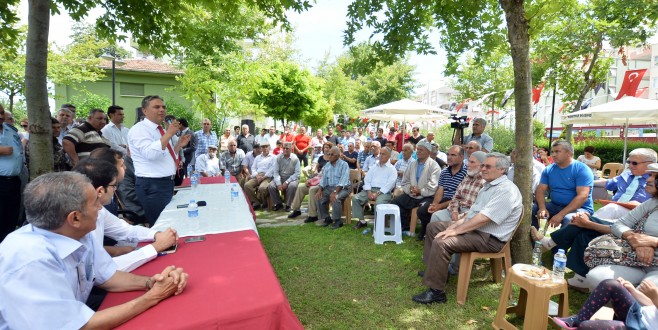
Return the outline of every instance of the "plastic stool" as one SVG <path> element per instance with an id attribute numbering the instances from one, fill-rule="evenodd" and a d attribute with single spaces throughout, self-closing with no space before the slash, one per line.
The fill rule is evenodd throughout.
<path id="1" fill-rule="evenodd" d="M 374 227 L 374 238 L 375 244 L 382 244 L 386 241 L 393 241 L 400 245 L 403 241 L 402 238 L 401 221 L 399 207 L 393 204 L 381 204 L 376 206 L 375 210 L 376 216 Z M 386 215 L 392 215 L 394 216 L 390 223 L 389 227 L 385 227 L 385 219 Z M 386 235 L 387 231 L 391 235 Z"/>
<path id="2" fill-rule="evenodd" d="M 555 295 L 560 295 L 559 302 L 558 316 L 565 317 L 569 315 L 568 294 L 568 288 L 565 279 L 558 283 L 553 282 L 552 279 L 542 280 L 534 280 L 523 276 L 510 267 L 506 272 L 506 277 L 500 299 L 496 315 L 492 325 L 494 329 L 518 329 L 505 319 L 506 314 L 513 313 L 520 317 L 524 317 L 523 329 L 547 329 L 549 317 L 548 313 L 549 299 Z M 507 307 L 512 289 L 512 282 L 521 288 L 517 306 Z"/>

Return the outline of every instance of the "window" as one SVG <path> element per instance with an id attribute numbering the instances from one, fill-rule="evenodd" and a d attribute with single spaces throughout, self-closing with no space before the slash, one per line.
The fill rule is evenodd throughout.
<path id="1" fill-rule="evenodd" d="M 610 76 L 613 77 L 617 77 L 617 68 L 611 68 L 610 71 Z"/>
<path id="2" fill-rule="evenodd" d="M 658 77 L 654 77 L 653 79 L 652 77 L 652 88 L 658 88 Z"/>
<path id="3" fill-rule="evenodd" d="M 144 84 L 125 83 L 121 83 L 120 86 L 120 94 L 123 96 L 138 96 L 142 97 L 145 96 L 144 91 Z"/>

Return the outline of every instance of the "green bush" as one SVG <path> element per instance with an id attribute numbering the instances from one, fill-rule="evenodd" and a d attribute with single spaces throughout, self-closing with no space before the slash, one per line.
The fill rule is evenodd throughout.
<path id="1" fill-rule="evenodd" d="M 100 95 L 85 91 L 84 95 L 82 94 L 76 95 L 71 98 L 69 103 L 76 105 L 76 117 L 79 118 L 87 119 L 89 112 L 93 109 L 100 109 L 107 113 L 108 106 L 112 105 L 112 101 L 108 97 Z"/>

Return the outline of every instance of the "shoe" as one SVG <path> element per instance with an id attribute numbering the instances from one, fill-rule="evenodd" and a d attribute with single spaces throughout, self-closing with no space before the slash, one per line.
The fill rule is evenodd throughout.
<path id="1" fill-rule="evenodd" d="M 355 229 L 359 229 L 367 227 L 367 223 L 364 221 L 359 220 L 356 225 L 355 225 L 351 228 Z"/>
<path id="2" fill-rule="evenodd" d="M 530 233 L 531 237 L 534 242 L 538 241 L 542 241 L 542 238 L 543 240 L 545 236 L 538 231 L 534 226 L 531 226 Z"/>
<path id="3" fill-rule="evenodd" d="M 413 296 L 412 301 L 423 304 L 440 303 L 447 303 L 447 298 L 444 291 L 438 290 L 428 289 L 424 292 Z"/>
<path id="4" fill-rule="evenodd" d="M 449 275 L 450 275 L 454 276 L 458 274 L 458 268 L 456 271 L 455 268 L 454 268 L 452 263 L 451 262 L 448 266 L 448 271 Z"/>
<path id="5" fill-rule="evenodd" d="M 330 217 L 326 217 L 328 218 L 325 218 L 322 224 L 323 227 L 325 227 L 329 226 L 333 222 Z"/>
<path id="6" fill-rule="evenodd" d="M 285 207 L 285 211 L 288 212 L 291 210 L 291 207 L 286 205 Z"/>
<path id="7" fill-rule="evenodd" d="M 307 223 L 316 222 L 318 219 L 318 217 L 309 217 L 303 221 L 305 222 L 303 223 Z M 298 211 L 294 211 L 293 213 L 294 215 L 294 212 L 300 212 Z"/>
<path id="8" fill-rule="evenodd" d="M 339 220 L 334 221 L 334 222 L 331 229 L 337 229 L 343 226 L 343 221 L 339 219 Z"/>
<path id="9" fill-rule="evenodd" d="M 575 273 L 574 277 L 567 280 L 568 287 L 576 291 L 584 293 L 589 293 L 589 288 L 585 283 L 585 278 Z"/>
<path id="10" fill-rule="evenodd" d="M 295 210 L 290 214 L 288 216 L 289 219 L 295 218 L 302 214 L 301 211 L 297 210 Z"/>
<path id="11" fill-rule="evenodd" d="M 424 273 L 425 274 L 423 270 L 419 271 L 417 272 L 419 273 L 417 273 L 419 277 L 424 277 Z"/>
<path id="12" fill-rule="evenodd" d="M 421 235 L 419 234 L 416 238 L 417 241 L 423 241 L 425 237 L 425 235 Z"/>
<path id="13" fill-rule="evenodd" d="M 259 204 L 252 204 L 252 209 L 255 211 L 259 210 L 261 207 L 261 205 Z"/>
<path id="14" fill-rule="evenodd" d="M 272 210 L 274 211 L 278 211 L 282 209 L 283 207 L 283 205 L 281 204 L 277 204 L 273 206 Z"/>
<path id="15" fill-rule="evenodd" d="M 412 234 L 409 230 L 406 230 L 402 231 L 402 236 L 413 237 L 416 235 L 414 234 Z"/>
<path id="16" fill-rule="evenodd" d="M 553 322 L 561 328 L 564 329 L 576 330 L 579 325 L 579 322 L 577 317 L 578 316 L 574 315 L 573 316 L 565 317 L 566 318 L 554 317 L 552 318 Z"/>

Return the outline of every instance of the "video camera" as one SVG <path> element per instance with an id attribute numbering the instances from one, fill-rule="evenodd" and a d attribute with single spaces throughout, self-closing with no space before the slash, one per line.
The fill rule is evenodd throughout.
<path id="1" fill-rule="evenodd" d="M 469 122 L 467 120 L 468 116 L 463 116 L 459 117 L 455 114 L 451 114 L 451 119 L 452 121 L 450 127 L 454 129 L 461 129 L 465 128 L 469 126 Z"/>

